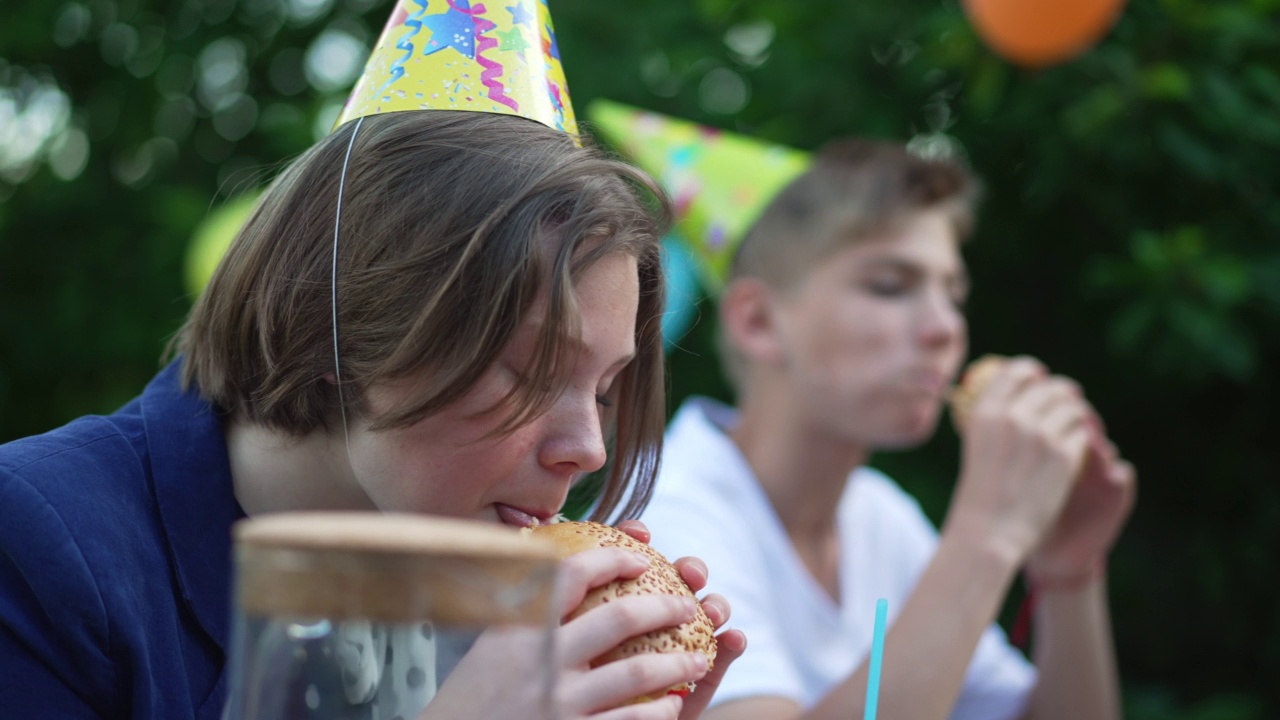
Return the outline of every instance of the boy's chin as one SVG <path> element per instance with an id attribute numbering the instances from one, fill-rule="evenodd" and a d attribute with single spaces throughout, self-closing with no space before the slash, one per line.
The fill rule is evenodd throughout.
<path id="1" fill-rule="evenodd" d="M 873 444 L 873 449 L 879 451 L 908 451 L 920 447 L 928 438 L 921 439 L 913 438 L 892 437 Z"/>
<path id="2" fill-rule="evenodd" d="M 900 451 L 914 449 L 926 443 L 933 437 L 938 425 L 938 416 L 934 415 L 926 421 L 919 421 L 906 423 L 894 428 L 886 428 L 884 433 L 879 433 L 870 444 L 875 450 Z"/>

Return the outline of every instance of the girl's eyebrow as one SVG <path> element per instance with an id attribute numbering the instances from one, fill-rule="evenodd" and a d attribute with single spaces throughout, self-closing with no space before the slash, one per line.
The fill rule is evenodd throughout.
<path id="1" fill-rule="evenodd" d="M 562 334 L 556 340 L 557 346 L 588 357 L 595 357 L 597 352 L 579 338 Z M 540 336 L 543 326 L 542 321 L 534 321 L 527 324 L 526 329 L 518 330 L 512 344 L 518 347 L 523 343 L 532 342 Z M 637 350 L 633 348 L 628 352 L 619 356 L 610 367 L 624 366 L 637 357 Z"/>
<path id="2" fill-rule="evenodd" d="M 566 336 L 561 336 L 559 342 L 571 350 L 579 353 L 588 357 L 594 357 L 598 354 L 591 347 L 578 338 Z M 617 367 L 625 365 L 634 359 L 637 355 L 636 349 L 633 349 L 628 352 L 619 356 L 609 367 Z"/>

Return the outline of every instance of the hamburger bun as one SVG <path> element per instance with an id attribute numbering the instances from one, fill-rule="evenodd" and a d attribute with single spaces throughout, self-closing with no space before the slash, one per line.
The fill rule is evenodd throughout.
<path id="1" fill-rule="evenodd" d="M 646 555 L 652 564 L 636 579 L 616 581 L 589 591 L 582 603 L 565 619 L 570 620 L 607 602 L 630 595 L 665 594 L 695 598 L 694 594 L 681 577 L 676 567 L 652 547 L 613 527 L 593 522 L 562 522 L 533 528 L 533 534 L 554 542 L 562 558 L 587 550 L 602 547 L 618 547 Z M 709 671 L 713 665 L 716 654 L 715 628 L 699 603 L 694 619 L 680 626 L 653 631 L 630 639 L 590 662 L 593 668 L 624 658 L 644 653 L 665 652 L 701 652 L 706 656 Z M 664 691 L 634 698 L 629 704 L 659 699 L 667 694 L 687 695 L 693 688 L 687 683 L 670 687 Z"/>
<path id="2" fill-rule="evenodd" d="M 957 432 L 962 434 L 967 426 L 969 416 L 979 396 L 1008 358 L 1000 355 L 985 355 L 968 365 L 962 374 L 961 379 L 948 398 L 952 420 Z"/>

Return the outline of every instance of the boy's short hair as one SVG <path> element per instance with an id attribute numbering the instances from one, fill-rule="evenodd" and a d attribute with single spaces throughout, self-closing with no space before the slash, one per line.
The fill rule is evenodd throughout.
<path id="1" fill-rule="evenodd" d="M 354 142 L 345 179 L 336 265 L 338 336 L 343 400 L 356 413 L 365 409 L 364 392 L 377 382 L 410 380 L 415 384 L 395 409 L 370 421 L 374 430 L 406 426 L 439 411 L 468 392 L 504 348 L 542 290 L 549 301 L 528 381 L 506 398 L 511 411 L 500 433 L 513 430 L 545 410 L 568 383 L 565 342 L 579 332 L 573 279 L 598 258 L 619 250 L 637 258 L 641 293 L 636 328 L 637 356 L 616 380 L 617 400 L 611 414 L 611 459 L 597 516 L 608 515 L 628 495 L 624 516 L 637 514 L 647 501 L 660 448 L 665 412 L 660 319 L 665 299 L 659 249 L 670 213 L 664 196 L 646 175 L 589 147 L 580 147 L 566 134 L 522 118 L 476 112 L 394 112 L 365 118 Z M 242 419 L 297 436 L 332 428 L 340 404 L 334 383 L 334 332 L 331 301 L 336 204 L 344 157 L 355 125 L 353 121 L 316 144 L 272 182 L 170 346 L 183 358 L 183 378 L 215 406 Z"/>
<path id="2" fill-rule="evenodd" d="M 744 277 L 757 278 L 772 288 L 786 290 L 803 280 L 816 265 L 837 250 L 881 232 L 918 213 L 939 209 L 950 215 L 958 240 L 966 240 L 972 231 L 979 182 L 959 160 L 918 155 L 901 143 L 849 137 L 826 145 L 816 154 L 812 166 L 776 195 L 742 239 L 731 264 L 727 284 Z M 743 359 L 721 331 L 721 355 L 729 379 L 741 389 Z"/>

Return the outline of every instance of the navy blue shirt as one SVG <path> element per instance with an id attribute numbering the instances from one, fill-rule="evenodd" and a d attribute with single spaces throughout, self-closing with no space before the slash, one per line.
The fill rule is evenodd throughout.
<path id="1" fill-rule="evenodd" d="M 112 415 L 83 417 L 57 430 L 0 446 L 0 716 L 19 718 L 119 718 L 144 719 L 219 718 L 226 699 L 225 665 L 231 625 L 231 524 L 244 515 L 234 497 L 220 414 L 194 392 L 182 392 L 176 362 L 159 373 L 140 396 Z"/>

